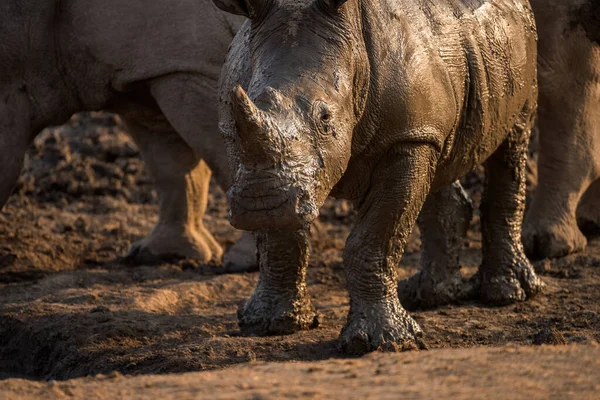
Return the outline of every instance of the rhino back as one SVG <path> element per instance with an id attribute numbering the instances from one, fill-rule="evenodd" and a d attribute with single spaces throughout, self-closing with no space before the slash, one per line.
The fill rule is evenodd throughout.
<path id="1" fill-rule="evenodd" d="M 467 29 L 463 43 L 467 60 L 468 70 L 466 76 L 462 112 L 449 156 L 444 162 L 452 165 L 460 171 L 458 175 L 463 175 L 485 160 L 495 151 L 515 125 L 522 122 L 522 113 L 535 108 L 537 92 L 536 73 L 536 34 L 534 18 L 527 1 L 495 0 L 487 2 L 475 11 L 469 21 L 470 33 Z"/>
<path id="2" fill-rule="evenodd" d="M 63 2 L 61 19 L 71 33 L 70 38 L 76 42 L 71 44 L 75 48 L 84 47 L 86 54 L 100 64 L 107 66 L 112 70 L 111 85 L 115 90 L 124 90 L 130 83 L 175 72 L 191 72 L 201 74 L 216 82 L 229 44 L 237 28 L 243 19 L 227 18 L 208 0 L 180 0 L 175 2 L 134 0 L 130 1 L 108 0 L 100 2 L 89 0 Z"/>
<path id="3" fill-rule="evenodd" d="M 369 104 L 362 127 L 360 148 L 375 147 L 376 137 L 409 133 L 418 130 L 418 124 L 428 124 L 448 133 L 443 151 L 441 174 L 447 171 L 447 176 L 438 176 L 440 183 L 456 179 L 456 175 L 463 175 L 482 162 L 498 147 L 514 124 L 526 102 L 531 101 L 535 83 L 536 35 L 533 17 L 527 0 L 467 0 L 409 1 L 387 0 L 380 2 L 365 0 L 363 10 L 367 34 L 366 40 L 371 62 L 372 85 L 370 97 L 377 101 Z M 406 140 L 410 137 L 399 137 L 395 140 Z M 382 125 L 383 119 L 392 125 Z"/>

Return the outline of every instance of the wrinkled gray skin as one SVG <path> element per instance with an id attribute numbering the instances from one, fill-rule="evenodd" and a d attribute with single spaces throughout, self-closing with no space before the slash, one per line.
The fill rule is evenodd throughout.
<path id="1" fill-rule="evenodd" d="M 597 78 L 600 74 L 600 2 L 575 0 L 530 0 L 536 19 L 539 37 L 538 58 L 539 102 L 538 121 L 540 130 L 539 181 L 533 202 L 525 218 L 523 240 L 526 252 L 532 258 L 560 257 L 585 248 L 586 240 L 579 228 L 586 233 L 597 234 L 600 229 L 600 82 Z M 420 229 L 424 233 L 422 267 L 418 274 L 399 283 L 399 292 L 402 303 L 408 309 L 429 308 L 470 297 L 469 284 L 464 285 L 459 271 L 458 254 L 460 243 L 464 240 L 470 219 L 467 196 L 458 187 L 447 195 L 443 203 L 444 207 L 437 210 L 436 217 L 423 221 L 427 206 L 420 217 Z M 426 232 L 432 232 L 438 239 L 429 239 Z M 424 223 L 431 228 L 424 228 Z"/>
<path id="2" fill-rule="evenodd" d="M 532 203 L 525 220 L 523 239 L 526 251 L 533 258 L 559 257 L 585 249 L 586 239 L 580 229 L 590 233 L 600 233 L 600 19 L 600 2 L 596 0 L 531 0 L 539 32 L 539 51 L 538 58 L 539 80 L 539 104 L 538 119 L 540 134 L 540 148 L 538 169 L 539 181 Z"/>
<path id="3" fill-rule="evenodd" d="M 405 244 L 428 194 L 443 190 L 483 161 L 487 168 L 483 223 L 483 263 L 477 276 L 482 300 L 496 305 L 522 300 L 537 293 L 543 287 L 525 256 L 520 239 L 524 203 L 526 151 L 536 99 L 536 35 L 533 17 L 526 0 L 420 0 L 299 0 L 214 0 L 220 8 L 251 17 L 235 38 L 224 67 L 220 89 L 221 97 L 220 124 L 233 165 L 234 183 L 229 193 L 233 226 L 258 232 L 260 279 L 253 296 L 238 313 L 241 330 L 251 334 L 281 334 L 316 326 L 315 313 L 306 294 L 307 230 L 327 195 L 351 199 L 359 210 L 356 225 L 348 238 L 344 256 L 350 300 L 350 313 L 340 339 L 341 348 L 348 353 L 363 353 L 391 343 L 419 340 L 421 329 L 402 307 L 398 298 L 396 268 Z M 433 196 L 428 201 L 433 210 L 444 195 Z"/>
<path id="4" fill-rule="evenodd" d="M 142 1 L 5 0 L 0 5 L 0 207 L 5 203 L 19 175 L 25 151 L 36 135 L 46 126 L 64 123 L 73 113 L 86 110 L 108 110 L 120 114 L 129 132 L 137 143 L 156 186 L 160 201 L 160 219 L 150 235 L 131 247 L 129 254 L 131 260 L 145 262 L 172 256 L 194 258 L 204 262 L 222 257 L 222 249 L 201 222 L 206 206 L 211 169 L 222 188 L 230 187 L 228 162 L 217 124 L 217 83 L 228 46 L 244 18 L 231 16 L 218 10 L 209 0 L 155 1 L 150 3 Z M 233 249 L 228 262 L 247 265 L 256 263 L 252 236 L 247 236 Z"/>

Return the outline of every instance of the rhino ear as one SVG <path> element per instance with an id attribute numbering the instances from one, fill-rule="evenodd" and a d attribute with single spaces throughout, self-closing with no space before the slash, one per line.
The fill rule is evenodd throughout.
<path id="1" fill-rule="evenodd" d="M 241 15 L 249 17 L 248 9 L 244 0 L 213 0 L 213 3 L 220 9 L 226 12 L 234 14 Z"/>

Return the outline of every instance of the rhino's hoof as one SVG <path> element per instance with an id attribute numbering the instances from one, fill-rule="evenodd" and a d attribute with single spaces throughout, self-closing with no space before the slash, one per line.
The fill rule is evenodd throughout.
<path id="1" fill-rule="evenodd" d="M 443 305 L 452 304 L 471 298 L 475 295 L 475 288 L 472 281 L 463 278 L 462 274 L 458 271 L 440 279 L 436 277 L 432 277 L 428 272 L 421 270 L 414 275 L 406 279 L 402 280 L 398 283 L 398 292 L 401 304 L 408 310 L 429 309 Z"/>
<path id="2" fill-rule="evenodd" d="M 229 248 L 224 257 L 223 264 L 227 272 L 235 273 L 242 272 L 254 272 L 259 270 L 258 265 L 257 250 L 254 238 L 250 233 L 245 232 L 239 240 L 234 245 Z"/>
<path id="3" fill-rule="evenodd" d="M 534 260 L 561 257 L 584 250 L 587 244 L 587 240 L 574 221 L 572 224 L 559 224 L 547 226 L 538 226 L 527 224 L 523 232 L 522 239 L 527 256 Z"/>
<path id="4" fill-rule="evenodd" d="M 474 278 L 474 284 L 479 286 L 480 298 L 484 303 L 501 306 L 528 299 L 533 297 L 544 289 L 545 285 L 535 273 L 533 268 L 529 261 L 523 256 L 503 263 L 509 265 L 496 265 L 490 268 L 481 267 L 478 273 Z"/>
<path id="5" fill-rule="evenodd" d="M 351 311 L 348 321 L 341 333 L 339 343 L 340 351 L 348 355 L 359 356 L 376 350 L 389 351 L 398 351 L 422 348 L 426 348 L 422 338 L 422 331 L 419 326 L 397 302 L 397 304 L 381 306 L 381 305 Z"/>
<path id="6" fill-rule="evenodd" d="M 192 259 L 202 263 L 208 263 L 212 261 L 218 261 L 222 258 L 223 250 L 209 232 L 202 228 L 199 232 L 174 233 L 170 231 L 162 230 L 155 230 L 147 237 L 133 244 L 129 250 L 125 257 L 125 261 L 131 264 L 144 265 L 151 265 L 174 261 L 181 259 Z"/>
<path id="7" fill-rule="evenodd" d="M 250 300 L 238 310 L 238 324 L 243 335 L 251 336 L 285 335 L 316 328 L 319 326 L 319 317 L 307 296 L 298 299 L 290 300 L 283 299 L 279 297 L 262 296 L 255 293 Z"/>

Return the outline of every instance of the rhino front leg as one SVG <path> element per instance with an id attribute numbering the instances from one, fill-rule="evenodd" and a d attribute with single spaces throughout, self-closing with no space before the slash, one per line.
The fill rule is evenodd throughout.
<path id="1" fill-rule="evenodd" d="M 480 284 L 480 298 L 486 303 L 501 305 L 524 300 L 533 296 L 542 290 L 544 285 L 535 273 L 533 268 L 525 255 L 521 239 L 521 228 L 525 206 L 526 186 L 526 156 L 529 133 L 531 126 L 529 114 L 524 113 L 520 121 L 501 145 L 486 163 L 486 179 L 483 199 L 481 207 L 482 213 L 483 262 L 479 270 L 477 278 Z"/>
<path id="2" fill-rule="evenodd" d="M 318 319 L 306 289 L 306 269 L 308 264 L 309 248 L 308 231 L 269 231 L 256 233 L 256 241 L 258 249 L 260 274 L 257 286 L 249 301 L 238 310 L 238 318 L 241 331 L 248 335 L 270 335 L 289 334 L 302 330 L 318 327 Z"/>
<path id="3" fill-rule="evenodd" d="M 452 303 L 467 298 L 471 294 L 472 286 L 469 281 L 463 278 L 460 269 L 459 255 L 473 215 L 473 204 L 458 181 L 428 196 L 418 219 L 422 240 L 421 258 L 420 260 L 421 268 L 419 272 L 411 277 L 400 281 L 398 285 L 398 290 L 401 302 L 408 310 L 432 308 L 440 305 Z"/>
<path id="4" fill-rule="evenodd" d="M 422 332 L 419 326 L 408 314 L 399 301 L 397 286 L 397 267 L 403 252 L 405 244 L 413 228 L 429 190 L 437 162 L 438 153 L 432 146 L 425 144 L 408 144 L 399 148 L 382 161 L 371 176 L 371 188 L 360 206 L 356 226 L 348 238 L 344 256 L 350 299 L 350 310 L 347 322 L 341 333 L 340 344 L 342 351 L 351 354 L 363 354 L 383 346 L 419 342 Z"/>
<path id="5" fill-rule="evenodd" d="M 124 121 L 129 132 L 139 147 L 146 165 L 154 182 L 159 197 L 160 219 L 148 236 L 132 245 L 126 257 L 133 262 L 143 264 L 154 263 L 176 258 L 192 258 L 202 262 L 221 259 L 223 252 L 220 246 L 204 226 L 202 219 L 206 208 L 211 172 L 207 165 L 195 155 L 193 151 L 165 121 L 158 121 L 154 124 L 147 125 L 126 117 Z"/>

